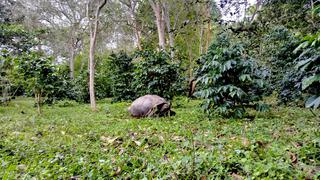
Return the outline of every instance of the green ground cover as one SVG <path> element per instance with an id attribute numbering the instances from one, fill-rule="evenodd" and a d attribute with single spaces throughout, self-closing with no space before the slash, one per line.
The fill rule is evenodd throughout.
<path id="1" fill-rule="evenodd" d="M 53 106 L 45 106 L 41 116 L 36 115 L 33 99 L 17 98 L 7 107 L 0 107 L 0 179 L 97 179 L 120 178 L 141 179 L 145 178 L 150 179 L 256 179 L 320 179 L 320 120 L 312 115 L 308 110 L 294 107 L 288 108 L 274 105 L 269 113 L 256 113 L 254 119 L 235 120 L 216 117 L 210 120 L 204 115 L 199 107 L 199 101 L 182 98 L 174 102 L 175 117 L 148 119 L 132 119 L 127 112 L 128 103 L 117 103 L 111 104 L 109 100 L 100 101 L 98 105 L 99 111 L 95 113 L 91 112 L 88 105 L 64 102 Z"/>

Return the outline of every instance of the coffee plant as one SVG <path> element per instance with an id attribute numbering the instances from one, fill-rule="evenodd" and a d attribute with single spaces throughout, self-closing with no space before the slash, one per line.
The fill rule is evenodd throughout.
<path id="1" fill-rule="evenodd" d="M 135 57 L 138 62 L 135 64 L 135 68 L 134 77 L 135 81 L 133 83 L 135 90 L 138 96 L 149 94 L 155 94 L 168 99 L 172 99 L 173 96 L 181 94 L 183 87 L 182 85 L 183 79 L 180 74 L 180 70 L 178 64 L 172 61 L 169 54 L 163 51 L 158 52 L 151 50 L 140 51 L 136 52 Z"/>
<path id="2" fill-rule="evenodd" d="M 110 59 L 110 71 L 112 71 L 111 78 L 112 89 L 112 93 L 114 97 L 113 101 L 129 100 L 134 98 L 135 96 L 132 85 L 133 80 L 133 76 L 134 66 L 132 62 L 132 57 L 131 57 L 123 51 L 122 51 L 118 53 L 113 53 L 111 54 L 109 59 Z"/>
<path id="3" fill-rule="evenodd" d="M 52 63 L 52 58 L 44 56 L 40 53 L 34 52 L 24 53 L 23 55 L 19 56 L 15 59 L 15 73 L 19 82 L 30 95 L 34 95 L 36 104 L 37 104 L 39 115 L 41 112 L 41 107 L 43 103 L 48 96 L 54 92 L 55 88 L 55 84 L 59 78 L 56 72 L 56 70 Z"/>
<path id="4" fill-rule="evenodd" d="M 293 51 L 299 55 L 295 62 L 295 68 L 287 74 L 286 78 L 282 81 L 282 87 L 281 91 L 279 95 L 280 100 L 285 103 L 299 99 L 305 99 L 305 106 L 308 108 L 312 108 L 317 109 L 320 105 L 320 52 L 320 32 L 316 33 L 318 34 L 305 36 L 301 44 Z M 305 94 L 306 98 L 303 98 Z"/>
<path id="5" fill-rule="evenodd" d="M 196 93 L 199 97 L 204 98 L 203 107 L 209 114 L 216 112 L 222 115 L 240 118 L 244 116 L 246 111 L 245 108 L 248 107 L 255 108 L 256 110 L 263 111 L 268 109 L 267 105 L 258 103 L 266 92 L 267 86 L 264 79 L 265 79 L 267 75 L 266 71 L 259 68 L 255 61 L 246 55 L 245 45 L 240 42 L 235 42 L 235 39 L 231 44 L 231 36 L 226 32 L 218 36 L 218 37 L 210 47 L 207 54 L 200 59 L 200 67 L 198 71 L 199 76 L 197 80 L 200 87 Z"/>

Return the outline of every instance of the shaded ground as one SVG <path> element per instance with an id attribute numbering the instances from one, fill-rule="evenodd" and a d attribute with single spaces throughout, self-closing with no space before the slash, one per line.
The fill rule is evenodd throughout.
<path id="1" fill-rule="evenodd" d="M 35 177 L 40 179 L 47 178 L 79 179 L 90 178 L 97 179 L 129 177 L 135 179 L 150 178 L 179 179 L 183 178 L 220 179 L 229 178 L 238 179 L 257 178 L 286 179 L 290 177 L 315 179 L 320 178 L 320 120 L 314 117 L 308 110 L 296 108 L 273 107 L 271 112 L 256 114 L 255 120 L 234 120 L 218 118 L 208 120 L 198 107 L 199 101 L 189 101 L 183 98 L 175 102 L 174 106 L 177 116 L 173 117 L 150 119 L 132 119 L 127 112 L 128 103 L 120 103 L 112 104 L 108 101 L 100 101 L 98 105 L 100 112 L 92 113 L 87 105 L 83 105 L 63 103 L 51 107 L 45 106 L 43 116 L 37 116 L 32 99 L 21 98 L 12 102 L 9 107 L 0 107 L 0 179 L 30 178 Z"/>

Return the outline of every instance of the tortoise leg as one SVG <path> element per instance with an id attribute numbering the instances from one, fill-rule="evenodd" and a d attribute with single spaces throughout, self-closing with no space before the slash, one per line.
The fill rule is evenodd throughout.
<path id="1" fill-rule="evenodd" d="M 145 116 L 146 117 L 153 117 L 157 111 L 158 110 L 157 107 L 154 107 L 150 109 Z"/>

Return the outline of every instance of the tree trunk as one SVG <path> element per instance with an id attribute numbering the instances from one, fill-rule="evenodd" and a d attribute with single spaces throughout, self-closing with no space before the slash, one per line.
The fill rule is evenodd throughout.
<path id="1" fill-rule="evenodd" d="M 243 17 L 243 21 L 246 22 L 246 18 L 247 10 L 248 2 L 249 1 L 245 0 L 244 4 L 245 4 Z"/>
<path id="2" fill-rule="evenodd" d="M 43 93 L 39 92 L 34 91 L 35 95 L 35 98 L 37 106 L 37 111 L 40 116 L 42 113 L 41 107 L 42 103 L 41 98 L 42 94 Z"/>
<path id="3" fill-rule="evenodd" d="M 251 25 L 255 19 L 256 15 L 257 15 L 260 8 L 261 2 L 261 0 L 257 0 L 256 3 L 255 10 L 251 17 L 250 22 Z"/>
<path id="4" fill-rule="evenodd" d="M 211 19 L 210 21 L 211 17 L 210 19 L 211 15 L 210 6 L 209 7 L 207 3 L 206 12 L 206 16 L 209 20 L 207 26 L 206 41 L 206 51 L 207 51 L 211 42 Z"/>
<path id="5" fill-rule="evenodd" d="M 188 72 L 189 80 L 189 88 L 188 97 L 192 97 L 192 96 L 194 92 L 195 85 L 195 81 L 193 77 L 193 61 L 191 48 L 190 46 L 192 45 L 189 45 L 188 50 L 189 48 L 189 64 L 188 68 L 189 74 Z"/>
<path id="6" fill-rule="evenodd" d="M 151 6 L 154 12 L 156 18 L 155 22 L 156 22 L 158 34 L 159 44 L 159 48 L 162 49 L 160 50 L 165 49 L 165 33 L 164 18 L 163 20 L 164 15 L 161 6 L 160 2 L 154 2 L 153 0 L 149 0 Z"/>
<path id="7" fill-rule="evenodd" d="M 90 103 L 92 111 L 96 111 L 96 100 L 95 96 L 94 79 L 95 69 L 94 62 L 95 44 L 96 38 L 94 34 L 91 38 L 90 36 L 90 42 L 89 59 L 89 85 Z"/>
<path id="8" fill-rule="evenodd" d="M 70 79 L 74 79 L 74 65 L 75 53 L 75 49 L 73 45 L 72 44 L 70 51 L 71 51 L 70 54 L 69 66 L 70 70 Z"/>
<path id="9" fill-rule="evenodd" d="M 142 48 L 141 43 L 141 33 L 138 28 L 136 20 L 134 20 L 134 32 L 136 40 L 136 45 L 139 50 L 143 49 Z"/>
<path id="10" fill-rule="evenodd" d="M 202 55 L 203 53 L 203 41 L 204 27 L 203 26 L 205 25 L 201 24 L 200 31 L 200 35 L 199 39 L 200 37 L 199 42 L 200 40 L 199 45 L 199 55 Z"/>
<path id="11" fill-rule="evenodd" d="M 96 38 L 99 22 L 99 15 L 101 10 L 104 6 L 106 4 L 106 0 L 103 0 L 96 10 L 95 15 L 93 22 L 90 22 L 90 40 L 89 59 L 89 85 L 90 103 L 92 111 L 96 111 L 97 110 L 96 105 L 95 91 L 94 84 L 95 66 L 95 62 L 94 58 L 96 42 Z M 90 19 L 89 14 L 87 11 L 88 18 Z M 93 23 L 93 28 L 92 26 Z"/>
<path id="12" fill-rule="evenodd" d="M 314 0 L 311 0 L 311 21 L 313 26 L 315 27 L 315 23 L 314 18 L 315 20 L 314 15 L 315 14 L 314 7 Z"/>
<path id="13" fill-rule="evenodd" d="M 164 18 L 163 18 L 166 25 L 166 28 L 168 33 L 169 39 L 169 43 L 171 55 L 171 58 L 175 57 L 174 56 L 174 33 L 172 32 L 170 19 L 169 12 L 169 8 L 167 3 L 164 3 L 163 6 Z"/>
<path id="14" fill-rule="evenodd" d="M 133 23 L 133 27 L 136 40 L 136 45 L 139 50 L 143 49 L 142 48 L 141 43 L 141 33 L 138 27 L 138 25 L 136 13 L 136 7 L 137 1 L 131 0 L 130 1 L 130 10 L 131 16 Z"/>

